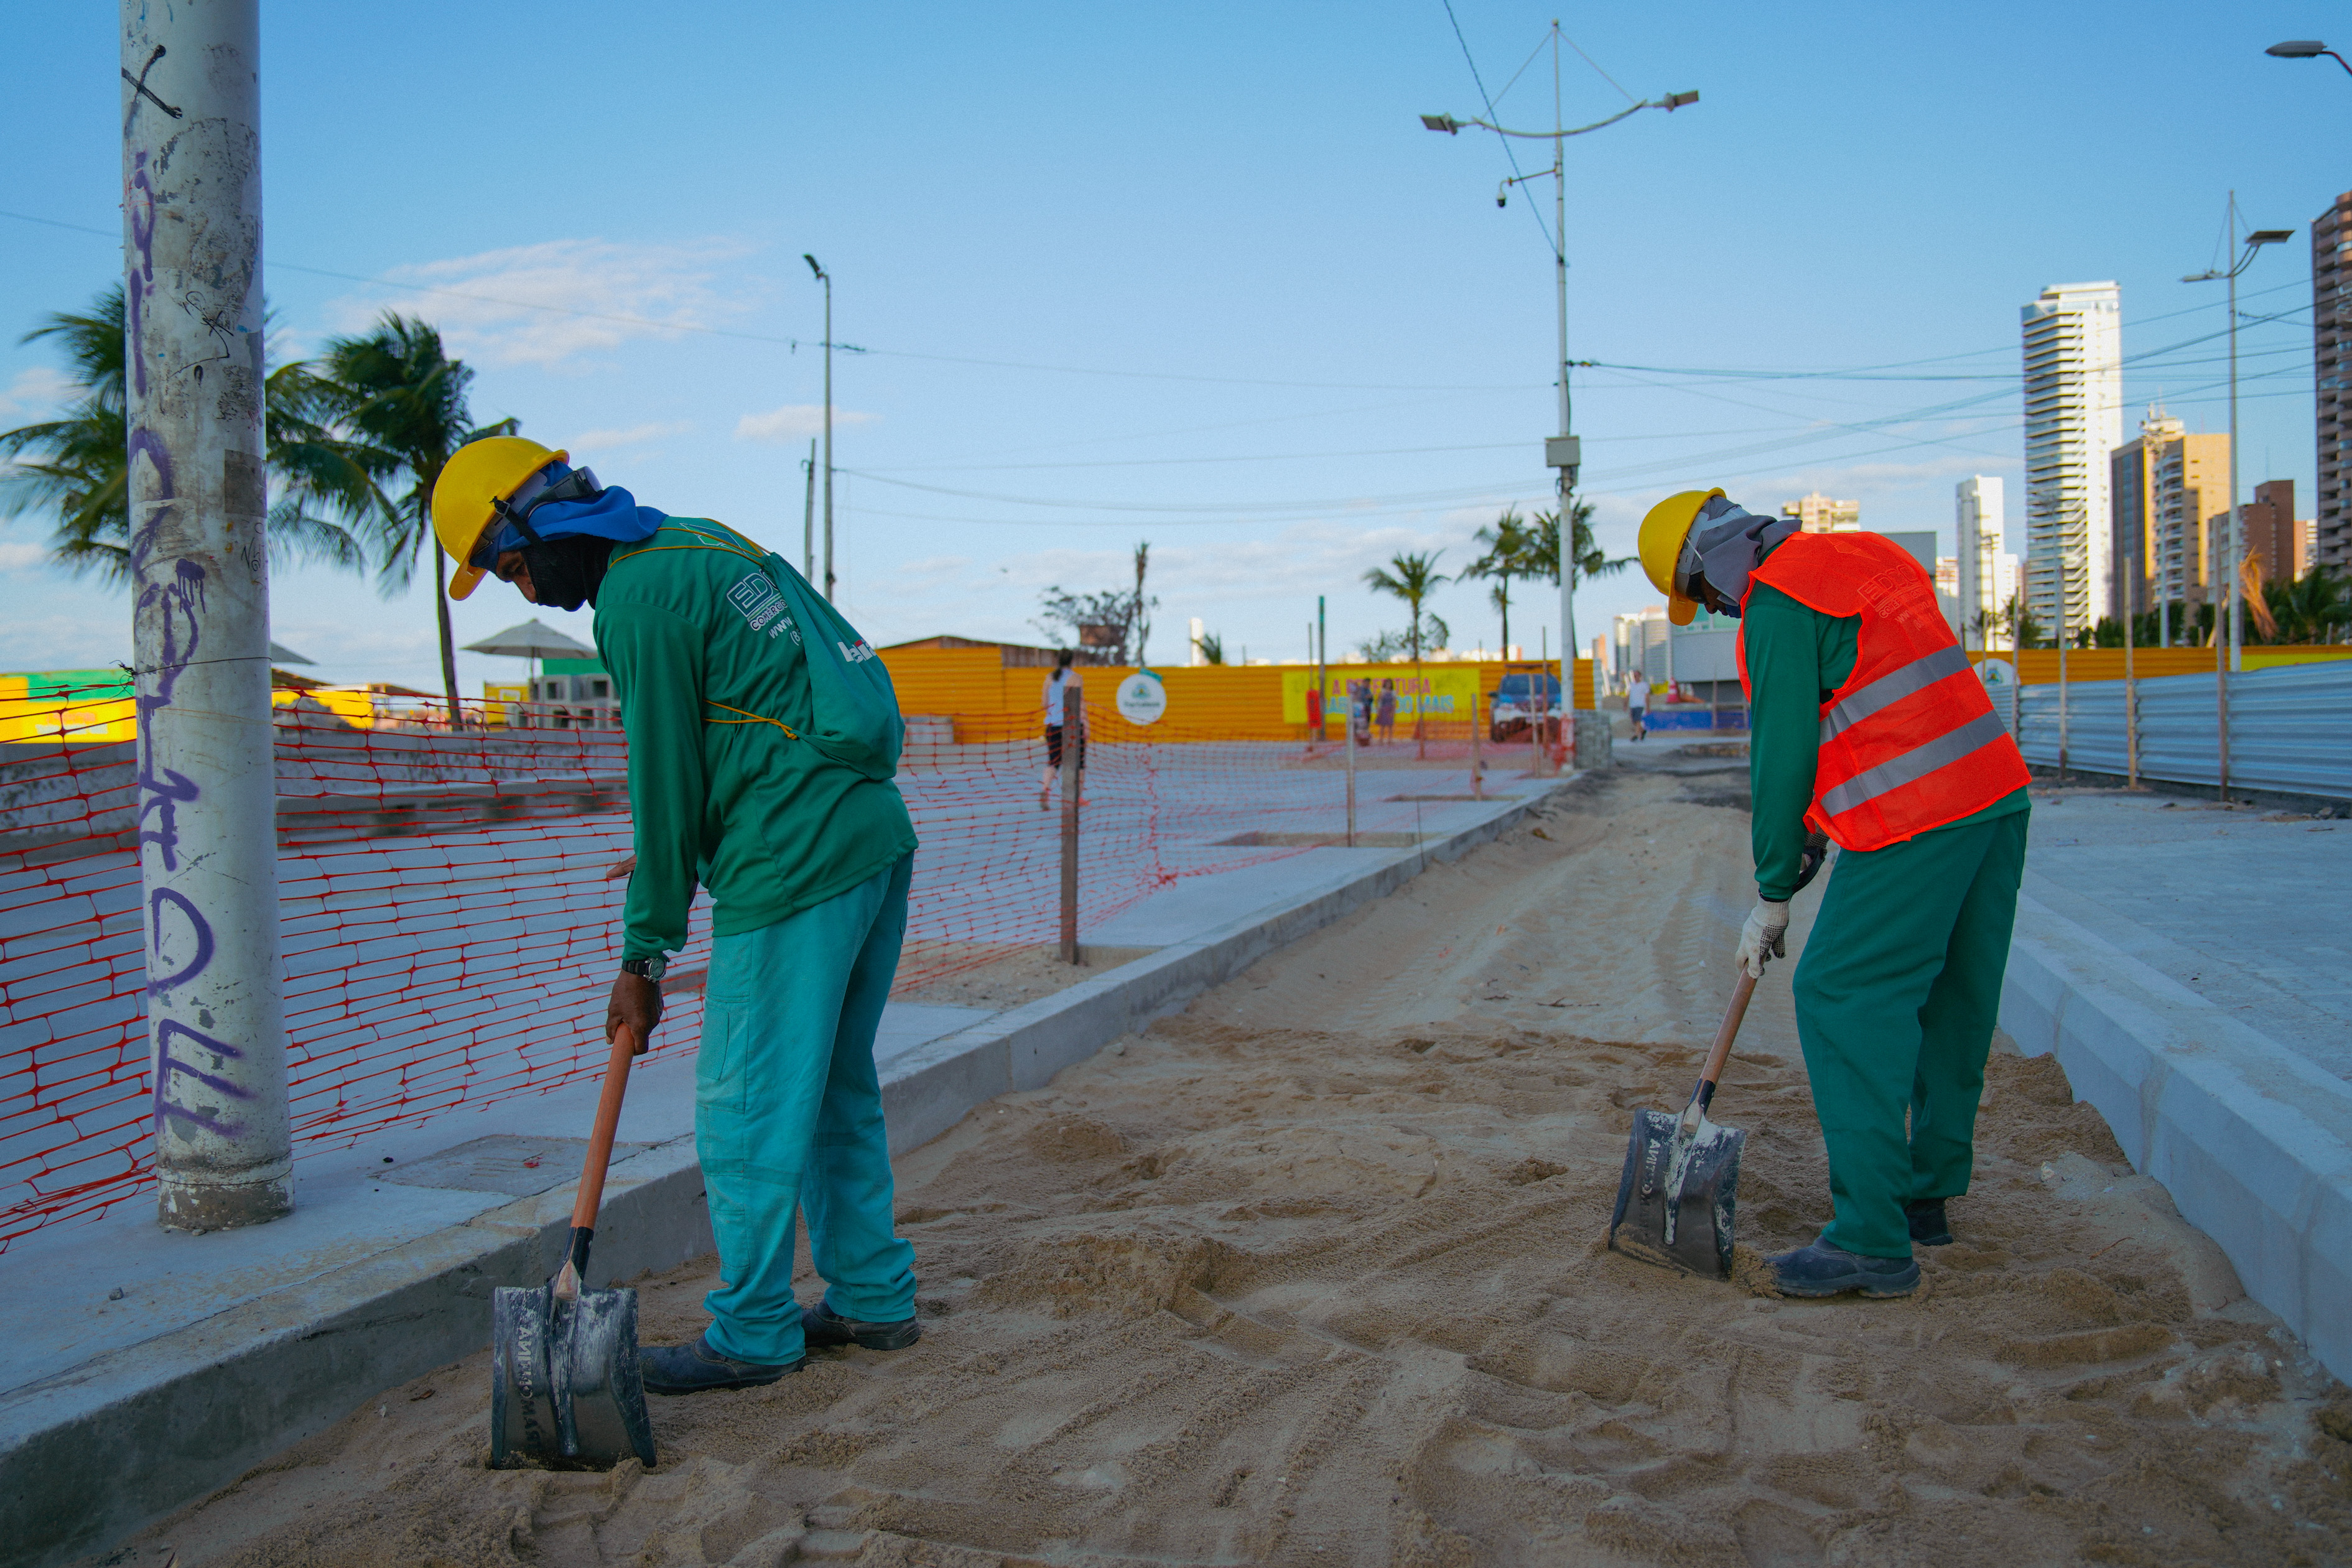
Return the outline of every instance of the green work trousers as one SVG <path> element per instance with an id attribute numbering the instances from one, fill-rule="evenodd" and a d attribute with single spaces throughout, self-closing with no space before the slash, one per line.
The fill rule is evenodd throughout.
<path id="1" fill-rule="evenodd" d="M 1827 1151 L 1835 1215 L 1823 1238 L 1849 1252 L 1895 1259 L 1911 1255 L 1905 1204 L 1965 1194 L 1972 1175 L 1974 1127 L 2011 936 L 2031 814 L 2018 810 L 1989 821 L 1958 823 L 1877 851 L 1841 852 L 1791 984 L 1799 1033 Z"/>
<path id="2" fill-rule="evenodd" d="M 704 1299 L 714 1319 L 705 1333 L 711 1347 L 729 1358 L 762 1365 L 785 1365 L 804 1354 L 800 1312 L 793 1290 L 795 1207 L 804 1213 L 827 1303 L 840 1316 L 869 1322 L 904 1321 L 914 1312 L 913 1248 L 893 1233 L 893 1180 L 873 1047 L 906 929 L 910 855 L 835 897 L 765 926 L 715 940 L 697 1076 L 696 1140 L 719 1258 L 721 1286 Z"/>

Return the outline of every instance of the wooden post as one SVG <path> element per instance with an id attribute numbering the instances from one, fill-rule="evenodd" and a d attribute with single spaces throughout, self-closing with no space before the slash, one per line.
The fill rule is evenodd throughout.
<path id="1" fill-rule="evenodd" d="M 1474 799 L 1483 800 L 1483 733 L 1486 725 L 1483 691 L 1474 692 L 1471 716 L 1471 789 Z"/>
<path id="2" fill-rule="evenodd" d="M 1066 692 L 1063 733 L 1061 843 L 1061 961 L 1075 966 L 1082 962 L 1077 936 L 1078 901 L 1078 856 L 1080 793 L 1087 727 L 1082 686 L 1076 692 Z"/>
<path id="3" fill-rule="evenodd" d="M 1357 737 L 1356 733 L 1357 696 L 1353 683 L 1349 683 L 1345 710 L 1343 747 L 1346 760 L 1346 846 L 1355 847 L 1357 806 L 1356 767 Z"/>

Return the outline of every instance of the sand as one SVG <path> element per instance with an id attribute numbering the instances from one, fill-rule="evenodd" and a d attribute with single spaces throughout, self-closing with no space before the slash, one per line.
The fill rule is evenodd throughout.
<path id="1" fill-rule="evenodd" d="M 653 1402 L 663 1464 L 599 1475 L 485 1472 L 488 1353 L 387 1393 L 104 1561 L 195 1564 L 1238 1563 L 2314 1563 L 2352 1562 L 2352 1405 L 2116 1146 L 2051 1061 L 1994 1057 L 1974 1193 L 1951 1206 L 1958 1244 L 1926 1253 L 1922 1291 L 1897 1302 L 1781 1301 L 1641 1265 L 1601 1248 L 1632 1107 L 1678 1104 L 1728 988 L 1727 952 L 1748 893 L 1737 775 L 1679 780 L 1621 770 L 1549 816 L 1273 957 L 1191 1009 L 1031 1092 L 1003 1097 L 901 1164 L 900 1223 L 919 1249 L 926 1338 L 906 1353 L 827 1352 L 773 1388 Z M 1826 1176 L 1781 973 L 1761 987 L 1716 1113 L 1749 1133 L 1740 1189 L 1743 1251 L 1801 1244 L 1826 1216 Z M 640 1283 L 649 1341 L 691 1336 L 709 1261 Z"/>

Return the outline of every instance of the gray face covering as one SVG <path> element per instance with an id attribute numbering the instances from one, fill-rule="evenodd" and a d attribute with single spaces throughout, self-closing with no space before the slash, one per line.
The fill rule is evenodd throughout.
<path id="1" fill-rule="evenodd" d="M 1746 593 L 1750 574 L 1763 553 L 1801 529 L 1801 522 L 1796 518 L 1763 517 L 1749 512 L 1720 496 L 1709 500 L 1701 509 L 1689 537 L 1688 549 L 1698 557 L 1698 568 L 1709 586 L 1732 604 L 1732 615 Z"/>

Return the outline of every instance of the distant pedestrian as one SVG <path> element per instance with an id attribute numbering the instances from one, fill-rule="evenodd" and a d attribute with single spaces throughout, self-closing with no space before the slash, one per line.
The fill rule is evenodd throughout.
<path id="1" fill-rule="evenodd" d="M 1374 702 L 1371 681 L 1368 678 L 1350 682 L 1348 685 L 1351 728 L 1356 745 L 1360 747 L 1370 745 Z"/>
<path id="2" fill-rule="evenodd" d="M 1393 680 L 1383 678 L 1379 696 L 1378 717 L 1381 744 L 1392 744 L 1398 701 Z"/>
<path id="3" fill-rule="evenodd" d="M 1066 720 L 1075 718 L 1080 722 L 1075 758 L 1082 787 L 1086 763 L 1083 727 L 1083 680 L 1074 667 L 1074 651 L 1066 649 L 1057 651 L 1055 670 L 1045 680 L 1043 695 L 1044 735 L 1048 757 L 1041 779 L 1040 809 L 1047 810 L 1059 777 L 1065 752 Z"/>
<path id="4" fill-rule="evenodd" d="M 1646 709 L 1649 703 L 1651 687 L 1643 675 L 1637 674 L 1632 677 L 1628 686 L 1628 709 L 1633 740 L 1638 740 L 1646 737 Z"/>

